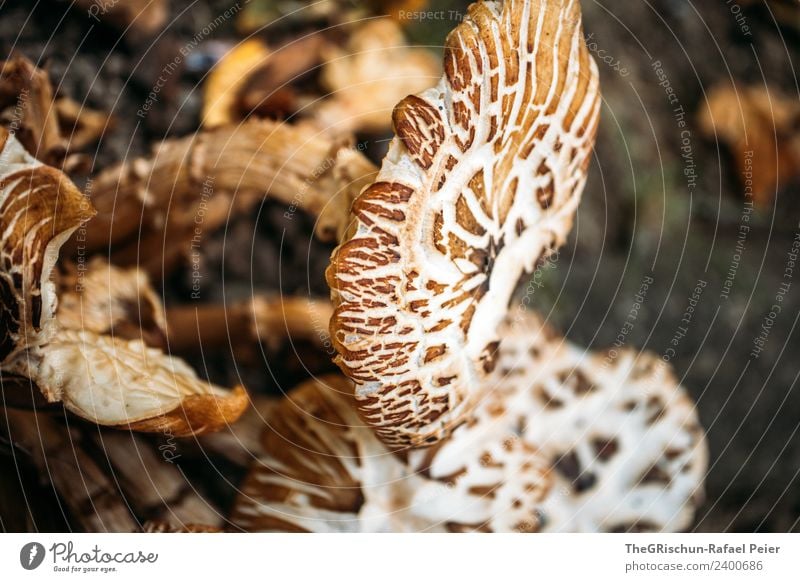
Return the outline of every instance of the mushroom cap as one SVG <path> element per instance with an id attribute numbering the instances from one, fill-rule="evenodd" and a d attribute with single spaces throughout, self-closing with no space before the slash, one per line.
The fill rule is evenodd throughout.
<path id="1" fill-rule="evenodd" d="M 500 388 L 492 392 L 483 406 L 496 407 L 522 439 L 541 452 L 553 468 L 554 487 L 541 507 L 545 531 L 682 531 L 690 526 L 696 507 L 702 502 L 704 478 L 708 462 L 707 446 L 694 404 L 665 361 L 648 352 L 638 353 L 629 349 L 599 353 L 587 352 L 553 333 L 532 313 L 518 320 L 507 320 L 500 330 L 504 340 L 494 381 Z M 541 342 L 533 338 L 550 338 Z"/>
<path id="2" fill-rule="evenodd" d="M 687 528 L 700 501 L 707 462 L 706 443 L 692 402 L 663 363 L 652 355 L 622 352 L 605 367 L 606 356 L 583 351 L 552 332 L 536 315 L 525 315 L 519 320 L 507 320 L 501 328 L 504 340 L 496 370 L 487 382 L 489 388 L 471 418 L 434 447 L 392 453 L 359 418 L 351 405 L 351 384 L 340 376 L 305 383 L 267 410 L 262 454 L 252 467 L 233 510 L 233 524 L 249 531 L 615 531 L 640 530 L 679 531 Z"/>
<path id="3" fill-rule="evenodd" d="M 55 285 L 50 279 L 61 247 L 77 228 L 93 216 L 95 212 L 90 202 L 62 172 L 43 164 L 27 153 L 18 140 L 4 128 L 0 128 L 0 251 L 3 257 L 0 266 L 0 364 L 6 364 L 24 350 L 47 342 L 54 333 L 54 314 L 57 302 Z"/>
<path id="4" fill-rule="evenodd" d="M 248 405 L 248 398 L 242 387 L 230 391 L 212 385 L 198 378 L 195 372 L 182 360 L 166 355 L 160 350 L 148 347 L 140 340 L 128 341 L 84 330 L 62 329 L 47 345 L 28 352 L 15 360 L 12 370 L 32 379 L 51 402 L 61 401 L 68 410 L 95 423 L 146 432 L 161 432 L 177 436 L 189 436 L 217 430 L 236 420 Z"/>
<path id="5" fill-rule="evenodd" d="M 478 422 L 458 428 L 447 445 L 413 452 L 414 458 L 404 458 L 389 450 L 359 418 L 351 403 L 352 383 L 339 376 L 329 376 L 304 383 L 266 411 L 263 455 L 254 463 L 235 505 L 232 520 L 235 526 L 251 531 L 363 532 L 370 531 L 502 531 L 517 523 L 530 530 L 538 527 L 537 504 L 543 500 L 550 483 L 544 462 L 530 447 L 518 440 L 493 439 L 493 426 Z"/>
<path id="6" fill-rule="evenodd" d="M 339 366 L 354 382 L 362 416 L 391 447 L 433 445 L 467 417 L 495 363 L 499 326 L 522 273 L 533 270 L 539 260 L 566 239 L 586 178 L 599 112 L 598 73 L 582 39 L 578 0 L 509 0 L 472 4 L 463 22 L 447 38 L 444 60 L 445 75 L 437 87 L 400 101 L 393 114 L 396 135 L 375 182 L 352 205 L 350 229 L 333 255 L 327 275 L 336 309 L 330 324 Z"/>
<path id="7" fill-rule="evenodd" d="M 543 500 L 550 486 L 546 465 L 533 449 L 518 439 L 493 438 L 492 424 L 475 423 L 459 427 L 442 448 L 413 451 L 414 459 L 404 458 L 389 450 L 359 418 L 350 401 L 351 382 L 340 376 L 330 376 L 303 383 L 265 413 L 266 429 L 263 436 L 264 454 L 253 464 L 231 517 L 234 525 L 249 531 L 345 532 L 386 531 L 503 531 L 513 523 L 532 529 L 538 527 L 537 504 Z"/>

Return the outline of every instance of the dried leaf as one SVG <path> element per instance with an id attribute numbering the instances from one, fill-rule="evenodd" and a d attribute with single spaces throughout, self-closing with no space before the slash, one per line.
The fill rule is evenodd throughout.
<path id="1" fill-rule="evenodd" d="M 109 264 L 102 259 L 96 258 L 86 267 L 68 276 L 63 276 L 60 281 L 59 302 L 57 313 L 58 321 L 63 328 L 79 331 L 84 330 L 100 335 L 109 335 L 122 339 L 140 339 L 152 347 L 166 348 L 166 325 L 163 306 L 144 273 L 138 269 L 123 269 Z"/>
<path id="2" fill-rule="evenodd" d="M 105 250 L 130 238 L 130 247 L 114 257 L 115 264 L 134 264 L 143 256 L 153 266 L 146 271 L 152 276 L 161 276 L 166 251 L 186 256 L 197 228 L 209 233 L 232 217 L 228 210 L 235 200 L 235 212 L 244 212 L 269 194 L 288 204 L 290 214 L 299 209 L 321 215 L 317 232 L 324 238 L 330 238 L 346 224 L 350 200 L 374 177 L 374 167 L 363 155 L 344 142 L 333 141 L 308 126 L 291 126 L 266 120 L 252 120 L 237 126 L 227 126 L 181 139 L 164 142 L 149 159 L 140 158 L 102 172 L 93 180 L 91 196 L 100 213 L 86 234 L 86 251 Z"/>
<path id="3" fill-rule="evenodd" d="M 467 418 L 486 377 L 494 367 L 499 337 L 496 330 L 506 313 L 508 302 L 523 272 L 530 272 L 541 258 L 565 241 L 585 182 L 599 114 L 598 71 L 583 42 L 578 1 L 509 0 L 503 3 L 473 3 L 466 18 L 446 40 L 445 75 L 438 87 L 403 100 L 394 111 L 395 138 L 375 183 L 355 200 L 348 235 L 334 252 L 327 276 L 336 308 L 330 327 L 341 368 L 357 385 L 356 394 L 363 417 L 391 447 L 431 445 Z"/>
<path id="4" fill-rule="evenodd" d="M 289 117 L 300 112 L 307 105 L 318 97 L 311 87 L 305 88 L 308 79 L 316 74 L 323 57 L 323 50 L 328 44 L 323 34 L 309 34 L 289 41 L 279 48 L 275 49 L 266 63 L 248 77 L 242 86 L 237 99 L 238 115 L 243 118 L 253 114 L 257 116 L 276 119 Z"/>

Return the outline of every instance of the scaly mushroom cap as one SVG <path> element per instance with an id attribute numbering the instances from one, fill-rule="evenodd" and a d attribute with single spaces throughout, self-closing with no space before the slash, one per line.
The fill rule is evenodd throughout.
<path id="1" fill-rule="evenodd" d="M 585 180 L 599 113 L 598 74 L 582 39 L 578 0 L 510 0 L 472 4 L 464 20 L 447 39 L 444 62 L 445 76 L 437 87 L 403 100 L 394 111 L 395 138 L 376 182 L 355 200 L 348 234 L 334 253 L 327 277 L 337 309 L 330 324 L 340 367 L 354 382 L 362 416 L 386 443 L 394 447 L 435 443 L 467 416 L 495 362 L 498 339 L 496 329 L 505 316 L 510 298 L 523 272 L 531 271 L 543 255 L 566 240 Z"/>
<path id="2" fill-rule="evenodd" d="M 504 338 L 495 382 L 498 387 L 483 405 L 496 408 L 530 445 L 539 450 L 554 468 L 555 485 L 541 508 L 546 531 L 681 531 L 690 526 L 695 510 L 703 498 L 702 486 L 707 466 L 707 446 L 692 400 L 677 382 L 668 364 L 654 355 L 627 350 L 592 354 L 556 336 L 532 314 L 517 322 L 507 321 L 499 331 Z M 551 338 L 541 344 L 531 338 Z"/>
<path id="3" fill-rule="evenodd" d="M 68 299 L 55 316 L 59 296 L 51 277 L 61 246 L 79 226 L 94 215 L 94 208 L 63 173 L 42 164 L 28 154 L 14 136 L 0 128 L 0 223 L 2 258 L 0 265 L 0 316 L 3 332 L 0 341 L 0 374 L 13 376 L 12 384 L 19 386 L 21 376 L 34 382 L 49 402 L 62 402 L 67 409 L 98 424 L 119 426 L 147 432 L 165 431 L 179 437 L 218 429 L 239 417 L 249 402 L 242 387 L 230 392 L 201 381 L 185 363 L 139 341 L 125 341 L 126 332 L 114 337 L 103 333 L 129 330 L 133 323 L 124 319 L 132 314 L 121 305 L 131 300 L 152 310 L 156 335 L 163 337 L 162 308 L 146 279 L 136 271 L 115 278 L 113 269 L 102 263 L 93 263 L 74 291 L 61 290 Z"/>
<path id="4" fill-rule="evenodd" d="M 14 136 L 0 127 L 0 238 L 0 250 L 2 257 L 0 268 L 0 365 L 7 363 L 25 349 L 47 343 L 54 331 L 54 313 L 57 301 L 55 285 L 50 279 L 60 248 L 78 227 L 95 214 L 91 204 L 63 173 L 44 165 L 28 154 Z"/>
<path id="5" fill-rule="evenodd" d="M 522 523 L 526 530 L 535 530 L 540 524 L 535 510 L 550 486 L 544 463 L 531 448 L 517 439 L 495 438 L 494 423 L 480 421 L 456 429 L 449 444 L 441 448 L 414 451 L 407 461 L 388 450 L 361 421 L 349 402 L 350 383 L 342 377 L 332 376 L 298 386 L 288 397 L 268 410 L 265 419 L 268 424 L 263 441 L 265 454 L 253 466 L 233 511 L 233 524 L 249 531 L 361 532 L 368 531 L 504 531 Z"/>
<path id="6" fill-rule="evenodd" d="M 626 352 L 611 360 L 583 351 L 556 335 L 535 316 L 529 314 L 518 321 L 507 320 L 501 329 L 504 339 L 496 372 L 486 381 L 489 391 L 468 421 L 434 447 L 392 454 L 349 407 L 349 384 L 339 376 L 305 384 L 267 412 L 263 454 L 253 466 L 234 509 L 233 524 L 248 530 L 311 531 L 679 531 L 688 527 L 699 501 L 708 458 L 704 437 L 691 401 L 664 364 L 649 355 Z"/>

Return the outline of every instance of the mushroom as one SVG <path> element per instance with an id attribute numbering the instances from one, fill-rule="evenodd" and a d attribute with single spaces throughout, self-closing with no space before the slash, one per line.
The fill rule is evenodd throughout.
<path id="1" fill-rule="evenodd" d="M 140 158 L 103 171 L 91 182 L 91 197 L 100 214 L 86 233 L 85 252 L 108 251 L 109 246 L 115 247 L 112 257 L 118 264 L 133 264 L 146 257 L 145 269 L 152 276 L 161 276 L 168 268 L 164 263 L 189 253 L 193 237 L 213 230 L 230 219 L 230 215 L 250 208 L 268 193 L 289 205 L 288 213 L 300 209 L 319 215 L 318 234 L 329 239 L 345 225 L 350 201 L 374 176 L 374 166 L 345 140 L 335 141 L 320 135 L 319 131 L 307 126 L 292 126 L 267 120 L 252 120 L 237 126 L 227 126 L 161 144 L 150 158 Z"/>
<path id="2" fill-rule="evenodd" d="M 598 121 L 599 97 L 597 68 L 584 45 L 577 0 L 509 0 L 471 5 L 463 22 L 447 38 L 444 60 L 445 75 L 437 87 L 402 100 L 392 114 L 396 135 L 375 182 L 355 200 L 345 238 L 333 254 L 327 276 L 336 309 L 330 325 L 339 367 L 356 383 L 356 396 L 363 417 L 391 447 L 433 444 L 466 419 L 496 361 L 499 327 L 519 278 L 566 239 L 584 185 Z"/>
<path id="3" fill-rule="evenodd" d="M 77 229 L 94 215 L 94 208 L 63 173 L 44 165 L 27 153 L 15 136 L 0 127 L 0 234 L 0 249 L 3 259 L 0 270 L 0 365 L 4 368 L 27 350 L 43 345 L 52 339 L 55 329 L 56 288 L 51 278 L 60 247 Z"/>
<path id="4" fill-rule="evenodd" d="M 443 448 L 433 459 L 430 451 L 412 451 L 409 462 L 386 448 L 360 420 L 349 400 L 350 382 L 339 376 L 329 376 L 304 383 L 266 412 L 267 427 L 263 437 L 264 455 L 254 463 L 233 510 L 232 524 L 247 531 L 362 532 L 508 530 L 514 521 L 534 530 L 539 522 L 533 508 L 544 499 L 550 484 L 543 461 L 522 441 L 489 440 L 497 426 L 490 420 L 461 426 L 452 436 L 452 446 Z M 525 499 L 516 507 L 517 496 Z"/>
<path id="5" fill-rule="evenodd" d="M 57 112 L 54 102 L 54 93 L 47 72 L 37 67 L 25 57 L 17 57 L 0 63 L 0 106 L 4 111 L 5 125 L 9 132 L 17 137 L 28 151 L 34 152 L 35 157 L 46 163 L 52 164 L 60 160 L 65 152 L 65 145 L 60 132 Z"/>
<path id="6" fill-rule="evenodd" d="M 599 531 L 640 530 L 679 531 L 689 527 L 694 510 L 701 500 L 708 451 L 693 405 L 664 364 L 650 355 L 625 352 L 604 368 L 605 356 L 587 353 L 559 337 L 531 313 L 519 321 L 506 320 L 500 330 L 505 339 L 498 355 L 498 366 L 487 381 L 487 392 L 470 419 L 434 446 L 394 453 L 364 426 L 350 404 L 351 383 L 338 375 L 303 384 L 266 412 L 262 452 L 252 466 L 233 511 L 232 523 L 247 531 Z"/>
<path id="7" fill-rule="evenodd" d="M 146 345 L 143 341 L 104 334 L 119 328 L 121 305 L 139 295 L 121 280 L 105 275 L 86 278 L 79 283 L 92 285 L 88 298 L 107 296 L 108 318 L 104 327 L 102 314 L 84 310 L 82 301 L 68 296 L 67 304 L 56 314 L 58 292 L 51 278 L 59 250 L 68 237 L 94 215 L 92 206 L 63 173 L 42 164 L 27 153 L 13 136 L 0 128 L 0 218 L 3 260 L 0 266 L 0 300 L 3 335 L 0 341 L 0 372 L 28 379 L 37 385 L 49 403 L 60 402 L 77 415 L 102 425 L 126 427 L 147 432 L 168 432 L 179 437 L 215 430 L 239 417 L 247 405 L 247 395 L 241 387 L 230 391 L 203 382 L 187 364 Z M 157 328 L 162 309 L 152 291 L 144 291 L 145 306 L 150 308 Z M 69 307 L 80 311 L 69 313 Z"/>
<path id="8" fill-rule="evenodd" d="M 492 382 L 493 389 L 482 406 L 496 410 L 522 439 L 543 454 L 553 468 L 554 487 L 540 508 L 545 520 L 544 531 L 683 531 L 691 525 L 695 510 L 703 500 L 702 486 L 708 463 L 708 450 L 695 406 L 683 387 L 678 384 L 669 365 L 654 354 L 627 349 L 593 354 L 557 336 L 536 315 L 528 313 L 520 320 L 507 320 L 499 332 L 505 339 L 500 349 L 500 364 Z"/>
<path id="9" fill-rule="evenodd" d="M 329 43 L 323 55 L 326 62 L 321 69 L 321 85 L 330 93 L 309 108 L 308 114 L 315 125 L 334 135 L 357 133 L 378 133 L 390 129 L 392 107 L 407 95 L 427 89 L 441 74 L 441 68 L 432 53 L 424 48 L 408 47 L 399 24 L 390 19 L 367 20 L 354 30 L 344 47 Z"/>

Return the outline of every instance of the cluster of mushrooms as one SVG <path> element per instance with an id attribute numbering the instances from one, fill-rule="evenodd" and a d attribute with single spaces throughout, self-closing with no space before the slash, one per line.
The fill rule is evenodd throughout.
<path id="1" fill-rule="evenodd" d="M 661 358 L 628 350 L 594 355 L 562 338 L 536 312 L 510 308 L 519 283 L 567 239 L 586 179 L 600 111 L 597 69 L 583 42 L 578 0 L 507 0 L 475 3 L 445 42 L 443 76 L 433 88 L 431 60 L 397 46 L 397 27 L 380 20 L 355 41 L 354 57 L 332 56 L 331 67 L 357 67 L 402 50 L 408 73 L 388 97 L 398 102 L 389 118 L 396 134 L 379 170 L 351 143 L 357 124 L 379 125 L 388 90 L 366 74 L 352 74 L 373 94 L 365 107 L 353 87 L 343 86 L 311 116 L 292 123 L 232 118 L 231 103 L 223 98 L 206 108 L 203 132 L 163 144 L 150 158 L 133 160 L 99 173 L 85 197 L 64 173 L 42 163 L 8 130 L 0 134 L 0 222 L 2 226 L 0 376 L 10 438 L 28 448 L 73 512 L 88 513 L 81 525 L 94 530 L 355 532 L 360 531 L 680 531 L 689 527 L 701 498 L 708 451 L 693 403 Z M 194 225 L 169 209 L 197 206 L 202 180 L 212 176 L 216 192 L 203 209 L 208 229 L 270 196 L 318 217 L 316 236 L 338 242 L 327 272 L 332 301 L 259 296 L 239 306 L 164 307 L 149 282 L 181 258 L 176 241 L 190 240 Z M 341 373 L 311 378 L 278 400 L 211 385 L 172 352 L 182 347 L 174 328 L 195 328 L 205 350 L 230 340 L 259 342 L 286 335 L 316 336 L 308 321 L 325 318 Z M 207 455 L 219 454 L 250 467 L 232 507 L 222 512 L 182 485 L 177 471 L 137 432 L 192 438 Z M 91 491 L 113 482 L 133 493 L 148 523 L 139 523 L 118 494 L 86 507 Z M 54 407 L 91 422 L 94 431 L 67 431 L 53 419 Z M 86 453 L 77 440 L 105 450 L 105 463 Z M 49 471 L 52 458 L 60 455 L 70 469 Z M 370 48 L 388 35 L 394 48 Z"/>

